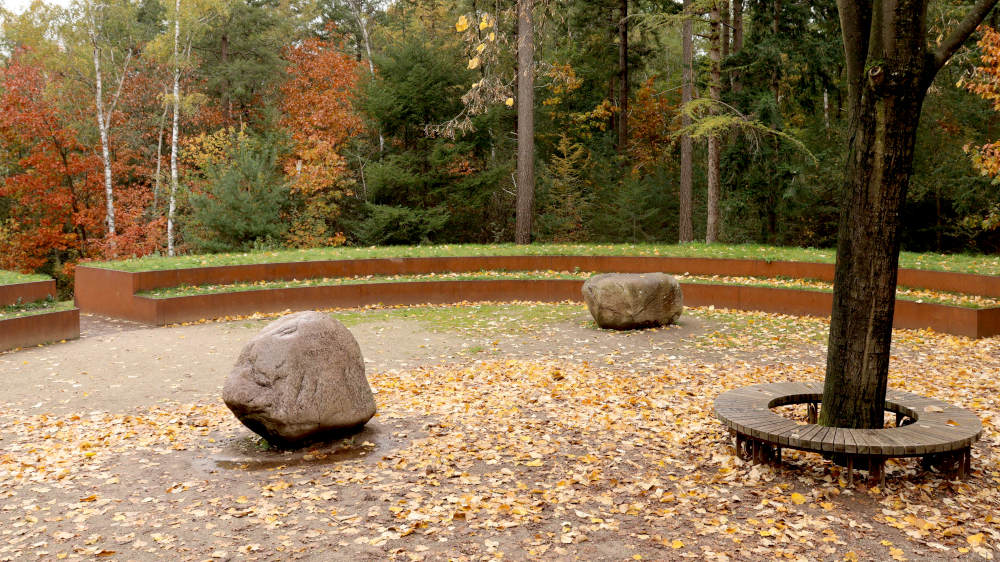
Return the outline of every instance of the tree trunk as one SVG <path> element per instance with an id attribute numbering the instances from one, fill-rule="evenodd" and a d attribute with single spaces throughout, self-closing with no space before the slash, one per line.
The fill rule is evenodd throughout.
<path id="1" fill-rule="evenodd" d="M 933 53 L 926 50 L 926 0 L 899 1 L 888 8 L 868 0 L 838 0 L 847 66 L 849 141 L 840 223 L 825 385 L 819 424 L 833 427 L 882 428 L 888 371 L 898 262 L 900 214 L 906 197 L 921 106 L 927 90 L 937 72 L 989 12 L 997 0 L 981 0 L 946 39 L 939 41 Z"/>
<path id="2" fill-rule="evenodd" d="M 371 78 L 374 79 L 374 66 L 373 62 L 371 41 L 367 23 L 367 17 L 364 13 L 362 4 L 360 0 L 350 0 L 349 4 L 358 23 L 360 31 L 362 35 L 362 42 L 367 56 L 367 60 Z M 384 154 L 384 137 L 380 128 L 378 132 L 379 144 L 379 154 Z"/>
<path id="3" fill-rule="evenodd" d="M 517 137 L 517 184 L 515 239 L 516 244 L 527 244 L 531 242 L 535 182 L 534 173 L 534 78 L 533 61 L 534 55 L 532 9 L 532 0 L 518 0 L 517 60 L 518 64 Z"/>
<path id="4" fill-rule="evenodd" d="M 628 41 L 628 0 L 620 0 L 618 32 L 619 46 L 618 95 L 619 100 L 618 137 L 618 151 L 623 152 L 627 149 L 628 135 L 628 110 L 630 89 L 629 84 Z"/>
<path id="5" fill-rule="evenodd" d="M 168 256 L 175 256 L 174 216 L 176 211 L 176 196 L 178 189 L 178 164 L 177 160 L 179 140 L 180 94 L 179 80 L 180 76 L 179 46 L 180 26 L 180 0 L 175 0 L 175 19 L 174 40 L 173 105 L 171 148 L 171 181 L 167 220 L 167 234 Z"/>
<path id="6" fill-rule="evenodd" d="M 707 139 L 707 198 L 706 243 L 713 243 L 718 241 L 720 173 L 719 167 L 720 153 L 720 138 L 714 134 Z M 709 56 L 711 63 L 709 90 L 710 99 L 715 102 L 721 101 L 721 40 L 722 36 L 720 32 L 720 1 L 712 4 L 710 15 L 710 45 Z"/>
<path id="7" fill-rule="evenodd" d="M 116 234 L 115 215 L 113 193 L 113 187 L 110 155 L 108 127 L 110 119 L 106 120 L 102 84 L 102 76 L 100 62 L 100 54 L 96 35 L 92 34 L 93 63 L 95 72 L 95 101 L 97 121 L 102 151 L 102 160 L 104 171 L 104 175 L 106 202 L 106 220 L 108 232 L 108 236 L 113 238 Z"/>
<path id="8" fill-rule="evenodd" d="M 692 222 L 692 187 L 693 179 L 692 140 L 690 135 L 684 134 L 681 139 L 680 183 L 679 188 L 679 241 L 683 243 L 692 242 L 694 238 Z M 693 56 L 692 25 L 690 12 L 692 0 L 684 0 L 682 32 L 682 106 L 691 102 L 693 98 Z M 682 115 L 681 127 L 688 127 L 692 124 L 690 116 Z"/>
<path id="9" fill-rule="evenodd" d="M 733 27 L 732 32 L 732 54 L 738 53 L 742 50 L 744 41 L 743 38 L 743 4 L 744 0 L 734 0 L 732 6 L 732 15 L 733 13 L 732 23 Z M 739 92 L 743 89 L 738 70 L 730 72 L 730 81 L 732 92 Z"/>

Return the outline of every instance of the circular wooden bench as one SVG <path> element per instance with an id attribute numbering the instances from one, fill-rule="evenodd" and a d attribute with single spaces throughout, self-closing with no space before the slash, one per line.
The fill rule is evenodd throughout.
<path id="1" fill-rule="evenodd" d="M 959 478 L 964 478 L 968 472 L 971 459 L 971 446 L 982 434 L 982 425 L 977 416 L 970 411 L 935 399 L 896 390 L 887 390 L 884 410 L 896 413 L 896 427 L 877 429 L 834 428 L 817 425 L 816 421 L 823 390 L 823 382 L 788 382 L 754 385 L 725 392 L 715 399 L 714 408 L 716 415 L 736 437 L 737 452 L 743 458 L 756 462 L 780 462 L 782 448 L 787 448 L 815 452 L 843 459 L 847 465 L 849 481 L 853 481 L 853 472 L 856 460 L 864 462 L 857 468 L 867 468 L 871 478 L 884 482 L 884 461 L 888 458 L 922 456 L 925 466 L 938 466 L 956 473 Z M 770 409 L 791 404 L 808 404 L 808 423 L 802 423 L 780 415 Z"/>

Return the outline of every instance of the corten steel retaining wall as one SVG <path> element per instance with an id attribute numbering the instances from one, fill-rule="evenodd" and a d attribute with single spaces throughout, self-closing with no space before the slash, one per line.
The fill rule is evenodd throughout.
<path id="1" fill-rule="evenodd" d="M 140 291 L 183 285 L 221 284 L 263 280 L 267 281 L 367 275 L 393 275 L 490 270 L 566 270 L 632 272 L 659 271 L 708 275 L 808 278 L 832 281 L 834 271 L 833 264 L 698 258 L 594 256 L 479 256 L 471 257 L 413 258 L 386 258 L 225 266 L 131 273 L 85 267 L 76 269 L 76 301 L 81 310 L 157 325 L 256 312 L 278 312 L 288 309 L 347 307 L 369 304 L 440 304 L 467 301 L 537 300 L 542 301 L 581 300 L 581 280 L 499 280 L 404 282 L 273 289 L 155 299 L 134 295 Z M 692 306 L 714 305 L 718 307 L 802 315 L 828 316 L 832 308 L 832 294 L 815 291 L 724 285 L 684 284 L 685 303 Z M 938 331 L 972 337 L 985 337 L 1000 334 L 1000 309 L 972 309 L 938 304 L 897 301 L 894 324 L 898 328 L 931 328 Z M 980 275 L 900 269 L 899 284 L 938 290 L 954 290 L 987 296 L 1000 296 L 1000 278 Z"/>
<path id="2" fill-rule="evenodd" d="M 76 339 L 80 336 L 79 309 L 71 309 L 9 319 L 0 321 L 0 351 L 6 351 L 12 349 L 62 340 Z"/>
<path id="3" fill-rule="evenodd" d="M 19 302 L 27 303 L 45 299 L 50 296 L 55 297 L 57 294 L 55 280 L 37 281 L 4 285 L 0 285 L 0 306 L 15 304 Z"/>

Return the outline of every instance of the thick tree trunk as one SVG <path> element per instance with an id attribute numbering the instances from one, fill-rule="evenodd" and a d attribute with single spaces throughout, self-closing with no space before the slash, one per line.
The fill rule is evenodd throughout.
<path id="1" fill-rule="evenodd" d="M 534 78 L 533 61 L 534 55 L 532 9 L 532 0 L 518 0 L 518 11 L 517 58 L 518 63 L 517 138 L 517 183 L 515 238 L 516 244 L 529 244 L 531 240 L 533 213 L 535 180 L 534 175 Z"/>
<path id="2" fill-rule="evenodd" d="M 690 136 L 685 134 L 681 139 L 680 183 L 679 188 L 679 242 L 685 243 L 694 241 L 692 219 L 692 187 L 693 179 L 692 140 Z M 682 106 L 690 103 L 693 98 L 693 49 L 691 16 L 690 12 L 692 0 L 684 0 L 684 18 L 682 26 Z M 692 123 L 691 118 L 684 115 L 681 123 L 682 127 L 689 127 Z"/>
<path id="3" fill-rule="evenodd" d="M 927 0 L 900 0 L 887 6 L 870 0 L 838 0 L 847 67 L 849 136 L 849 148 L 841 212 L 825 385 L 819 424 L 835 427 L 880 428 L 883 422 L 898 263 L 900 215 L 908 189 L 919 115 L 925 94 L 937 72 L 994 6 L 997 0 L 980 0 L 952 33 L 928 53 L 925 22 Z"/>
<path id="4" fill-rule="evenodd" d="M 718 239 L 719 228 L 720 152 L 720 138 L 714 134 L 707 139 L 707 198 L 706 243 L 715 243 Z M 711 28 L 709 57 L 711 62 L 709 90 L 710 99 L 716 102 L 721 100 L 721 61 L 720 2 L 713 3 L 710 13 Z"/>
<path id="5" fill-rule="evenodd" d="M 618 32 L 619 43 L 618 104 L 619 108 L 618 129 L 618 150 L 623 151 L 627 150 L 628 134 L 628 110 L 630 89 L 629 84 L 628 39 L 628 0 L 620 0 Z"/>
<path id="6" fill-rule="evenodd" d="M 911 171 L 917 124 L 924 92 L 913 92 L 906 96 L 878 99 L 873 95 L 866 96 L 861 114 L 851 121 L 849 136 L 851 141 L 840 221 L 834 297 L 821 423 L 828 426 L 872 428 L 882 427 L 891 340 L 899 250 L 899 217 L 905 198 Z"/>

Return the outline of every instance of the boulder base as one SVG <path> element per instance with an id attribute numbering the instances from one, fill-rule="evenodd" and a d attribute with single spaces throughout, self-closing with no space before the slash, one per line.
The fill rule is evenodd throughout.
<path id="1" fill-rule="evenodd" d="M 681 288 L 675 277 L 662 273 L 645 273 L 641 274 L 602 274 L 591 277 L 584 283 L 582 292 L 589 310 L 600 328 L 624 330 L 672 324 L 681 315 L 683 308 L 683 300 Z"/>
<path id="2" fill-rule="evenodd" d="M 287 445 L 309 442 L 359 427 L 368 421 L 375 413 L 374 397 L 366 377 L 362 355 L 357 341 L 344 325 L 324 314 L 308 311 L 285 316 L 269 324 L 245 346 L 224 385 L 223 400 L 236 417 L 249 428 L 273 443 Z"/>

